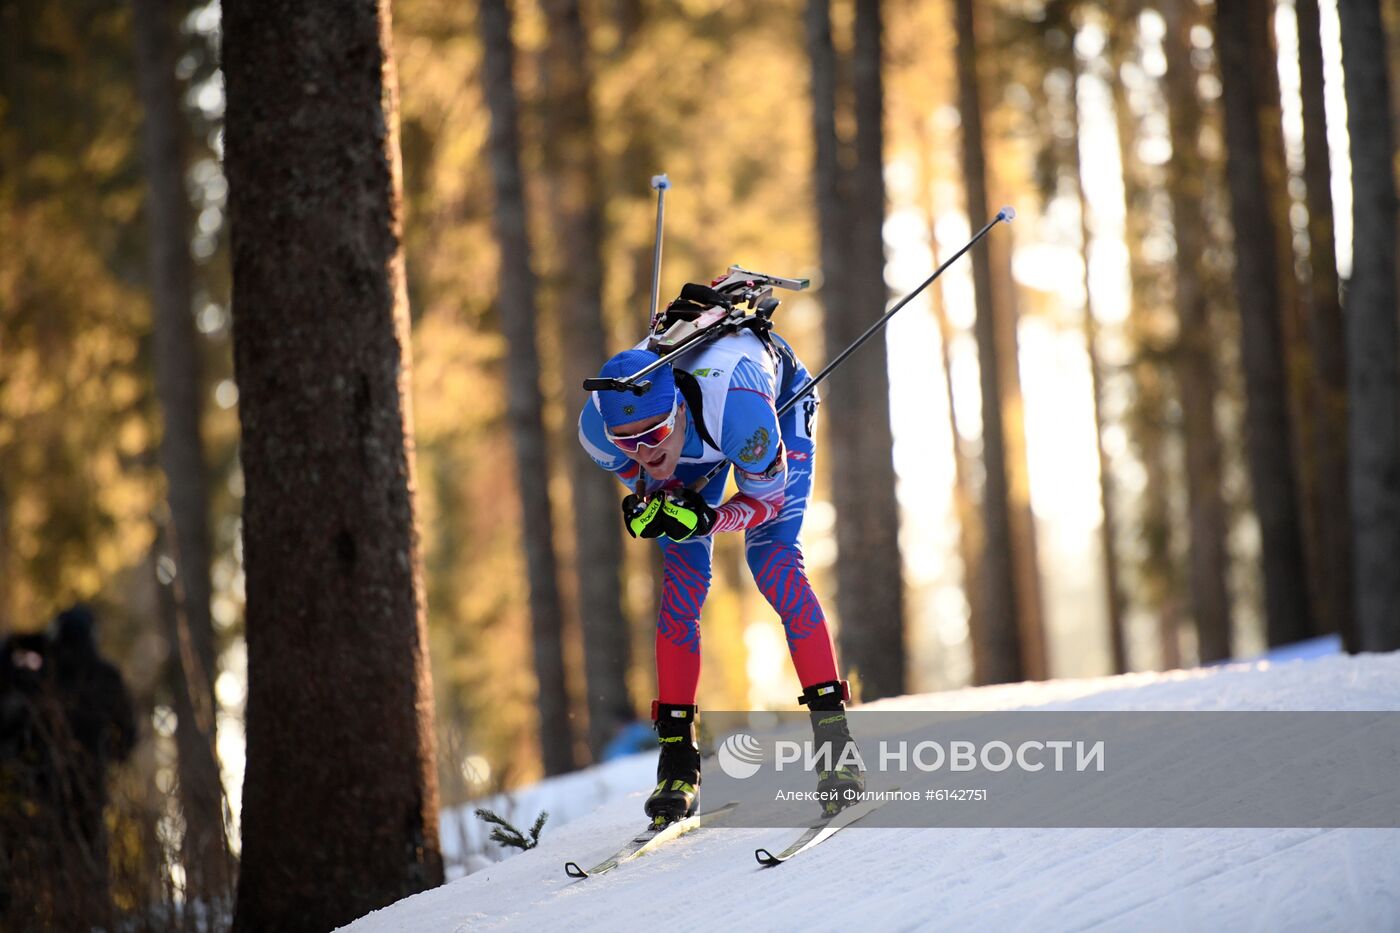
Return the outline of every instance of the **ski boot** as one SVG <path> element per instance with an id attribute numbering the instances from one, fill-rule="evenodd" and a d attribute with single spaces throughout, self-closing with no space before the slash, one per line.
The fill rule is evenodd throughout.
<path id="1" fill-rule="evenodd" d="M 849 731 L 844 705 L 849 689 L 845 681 L 832 681 L 806 687 L 798 702 L 808 707 L 814 735 L 814 752 L 822 767 L 818 772 L 818 793 L 822 803 L 824 815 L 829 817 L 855 802 L 858 795 L 865 787 L 864 769 L 856 744 Z"/>
<path id="2" fill-rule="evenodd" d="M 653 719 L 660 746 L 656 787 L 645 803 L 645 812 L 651 819 L 652 829 L 659 830 L 673 822 L 692 816 L 696 812 L 700 779 L 700 757 L 696 733 L 697 706 L 665 704 L 655 701 L 653 705 Z"/>

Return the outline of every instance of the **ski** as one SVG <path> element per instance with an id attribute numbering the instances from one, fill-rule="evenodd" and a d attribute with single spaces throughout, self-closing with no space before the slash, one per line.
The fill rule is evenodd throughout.
<path id="1" fill-rule="evenodd" d="M 844 828 L 864 818 L 883 804 L 884 800 L 869 800 L 845 808 L 835 815 L 820 821 L 808 828 L 786 848 L 775 854 L 764 848 L 760 848 L 755 851 L 755 857 L 762 866 L 769 867 L 778 865 L 805 851 L 812 849 Z"/>
<path id="2" fill-rule="evenodd" d="M 668 842 L 694 830 L 718 816 L 728 813 L 738 806 L 737 802 L 731 802 L 714 810 L 682 819 L 671 823 L 659 830 L 646 828 L 615 853 L 592 868 L 584 869 L 575 862 L 570 861 L 565 864 L 565 872 L 569 877 L 579 879 L 590 877 L 608 872 L 620 864 L 652 851 Z"/>

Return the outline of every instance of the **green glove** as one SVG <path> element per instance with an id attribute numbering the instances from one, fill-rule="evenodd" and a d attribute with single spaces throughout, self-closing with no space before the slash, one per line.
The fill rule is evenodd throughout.
<path id="1" fill-rule="evenodd" d="M 659 538 L 664 532 L 662 517 L 663 502 L 661 494 L 653 494 L 645 498 L 631 493 L 622 500 L 622 511 L 624 526 L 630 535 L 635 538 Z"/>
<path id="2" fill-rule="evenodd" d="M 703 536 L 708 534 L 716 519 L 716 511 L 707 503 L 699 492 L 682 487 L 665 492 L 662 512 L 665 534 L 674 541 L 683 541 L 695 536 Z"/>

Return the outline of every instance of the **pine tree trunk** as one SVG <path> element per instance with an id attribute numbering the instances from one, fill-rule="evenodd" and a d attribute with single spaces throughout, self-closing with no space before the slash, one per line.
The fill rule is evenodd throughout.
<path id="1" fill-rule="evenodd" d="M 166 477 L 170 519 L 169 547 L 177 569 L 175 627 L 168 631 L 175 708 L 180 800 L 185 823 L 182 856 L 187 894 L 194 899 L 229 899 L 232 894 L 232 867 L 224 827 L 223 792 L 215 753 L 216 707 L 213 685 L 216 674 L 215 639 L 211 618 L 209 503 L 201 428 L 202 388 L 199 363 L 201 351 L 194 327 L 189 246 L 188 204 L 184 188 L 183 127 L 175 70 L 176 25 L 184 6 L 159 0 L 136 0 L 133 19 L 139 89 L 144 110 L 143 155 L 148 186 L 147 222 L 150 245 L 150 282 L 154 314 L 154 357 L 157 393 L 163 420 L 159 459 Z"/>
<path id="2" fill-rule="evenodd" d="M 545 108 L 544 160 L 549 174 L 556 249 L 552 288 L 560 332 L 565 336 L 562 368 L 570 418 L 586 398 L 580 386 L 609 357 L 602 303 L 604 229 L 587 39 L 578 0 L 544 0 L 549 40 L 542 59 Z M 589 746 L 596 758 L 610 739 L 619 715 L 632 709 L 626 683 L 631 648 L 621 601 L 622 532 L 618 509 L 621 491 L 613 477 L 600 470 L 573 439 L 576 429 L 570 419 L 566 447 L 573 497 L 577 588 L 583 635 L 589 721 Z M 638 328 L 647 325 L 639 314 Z"/>
<path id="3" fill-rule="evenodd" d="M 185 822 L 180 854 L 189 894 L 214 903 L 232 904 L 235 867 L 228 845 L 224 825 L 224 795 L 213 738 L 217 710 L 186 612 L 188 601 L 178 574 L 173 580 L 161 581 L 162 608 L 161 621 L 168 652 L 166 677 L 176 717 L 175 735 L 181 812 Z M 175 551 L 169 526 L 160 526 L 156 539 L 156 552 L 167 557 Z"/>
<path id="4" fill-rule="evenodd" d="M 1011 255 L 1014 233 L 1009 227 L 984 242 L 991 272 L 989 280 L 993 311 L 992 320 L 999 361 L 995 371 L 999 388 L 1013 565 L 1017 590 L 1017 628 L 1026 680 L 1043 680 L 1050 677 L 1034 515 L 1032 510 L 1029 459 L 1019 367 L 1017 288 L 1013 276 Z M 993 209 L 1008 200 L 992 182 L 998 177 L 994 163 L 987 171 L 990 195 L 986 214 L 971 227 L 978 230 Z"/>
<path id="5" fill-rule="evenodd" d="M 1028 634 L 1027 619 L 1038 620 L 1040 599 L 1032 565 L 1027 576 L 1025 547 L 1018 547 L 1016 509 L 1029 510 L 1029 501 L 1014 501 L 1017 452 L 1024 457 L 1024 440 L 1017 444 L 1011 434 L 1022 428 L 1014 405 L 1019 401 L 1014 309 L 1010 301 L 1010 281 L 993 282 L 995 240 L 971 253 L 976 305 L 975 333 L 979 351 L 985 478 L 983 494 L 982 627 L 972 635 L 984 645 L 974 652 L 974 661 L 981 657 L 985 665 L 974 670 L 974 681 L 980 684 L 1018 681 L 1044 675 L 1043 643 Z M 988 221 L 988 189 L 977 60 L 976 32 L 972 0 L 955 0 L 956 60 L 962 128 L 962 154 L 969 225 L 975 232 Z M 996 262 L 998 273 L 1010 265 Z M 1008 394 L 1008 386 L 1015 386 L 1014 398 Z"/>
<path id="6" fill-rule="evenodd" d="M 526 555 L 542 758 L 547 776 L 574 770 L 574 747 L 563 647 L 563 617 L 558 589 L 549 488 L 549 474 L 536 341 L 536 283 L 532 268 L 523 183 L 520 168 L 520 140 L 513 72 L 515 56 L 507 0 L 483 0 L 478 8 L 484 56 L 482 72 L 491 118 L 489 149 L 495 195 L 493 221 L 501 252 L 499 311 L 507 346 L 508 369 L 507 416 L 512 436 L 521 498 L 521 532 Z"/>
<path id="7" fill-rule="evenodd" d="M 962 586 L 968 606 L 968 633 L 980 630 L 985 595 L 978 583 L 982 578 L 984 540 L 981 515 L 973 480 L 975 472 L 975 455 L 958 429 L 953 376 L 952 344 L 955 334 L 948 316 L 941 283 L 935 282 L 930 288 L 930 301 L 940 332 L 940 358 L 954 458 L 954 513 L 958 521 L 959 535 L 958 551 L 962 566 Z M 931 257 L 935 268 L 941 263 L 935 244 Z M 969 638 L 974 654 L 983 647 L 980 641 Z M 974 667 L 979 669 L 982 663 L 974 657 Z"/>
<path id="8" fill-rule="evenodd" d="M 1258 6 L 1248 45 L 1255 90 L 1262 168 L 1277 263 L 1280 332 L 1282 343 L 1301 547 L 1307 578 L 1309 636 L 1320 634 L 1321 556 L 1319 550 L 1321 493 L 1315 455 L 1317 439 L 1312 400 L 1316 397 L 1315 363 L 1305 327 L 1303 297 L 1293 245 L 1291 175 L 1286 161 L 1281 94 L 1273 25 L 1275 0 L 1263 0 Z"/>
<path id="9" fill-rule="evenodd" d="M 1066 33 L 1060 62 L 1073 77 L 1069 92 L 1069 121 L 1073 131 L 1072 140 L 1066 148 L 1078 203 L 1085 296 L 1083 325 L 1086 353 L 1089 358 L 1102 517 L 1101 532 L 1101 551 L 1111 663 L 1114 673 L 1126 673 L 1129 669 L 1125 624 L 1125 598 L 1119 574 L 1120 563 L 1116 543 L 1116 527 L 1117 497 L 1111 462 L 1104 444 L 1106 418 L 1104 412 L 1104 368 L 1099 350 L 1099 331 L 1091 287 L 1090 252 L 1092 240 L 1089 218 L 1090 210 L 1085 188 L 1078 139 L 1081 122 L 1078 99 L 1082 71 L 1074 47 L 1074 31 L 1071 6 L 1065 23 Z"/>
<path id="10" fill-rule="evenodd" d="M 657 125 L 653 118 L 655 103 L 650 85 L 635 86 L 617 116 L 632 128 L 620 159 L 610 167 L 614 180 L 609 198 L 642 199 L 646 204 L 647 217 L 654 211 L 656 194 L 642 183 L 665 167 L 659 147 Z M 619 622 L 626 632 L 627 677 L 635 675 L 638 658 L 649 658 L 654 650 L 655 634 L 665 574 L 655 548 L 648 547 L 623 550 L 621 604 L 630 617 Z M 646 237 L 633 241 L 627 249 L 631 273 L 622 314 L 605 315 L 604 323 L 610 346 L 626 346 L 637 340 L 640 329 L 655 308 L 650 307 L 653 269 L 654 227 L 648 224 Z M 650 12 L 635 0 L 624 0 L 617 14 L 625 18 L 619 23 L 619 50 L 630 47 L 627 54 L 646 55 L 646 29 Z M 646 600 L 628 602 L 626 594 L 645 584 Z M 613 712 L 615 720 L 634 713 L 630 701 Z M 656 302 L 664 307 L 669 297 L 660 295 Z"/>
<path id="11" fill-rule="evenodd" d="M 1317 601 L 1323 613 L 1322 629 L 1341 633 L 1346 649 L 1359 651 L 1352 590 L 1351 530 L 1349 497 L 1345 336 L 1336 263 L 1330 156 L 1327 138 L 1320 17 L 1317 0 L 1295 0 L 1298 27 L 1309 244 L 1309 279 L 1306 332 L 1310 340 L 1314 367 L 1312 408 L 1315 431 L 1313 439 L 1317 484 L 1319 574 L 1322 588 Z"/>
<path id="12" fill-rule="evenodd" d="M 1397 323 L 1397 294 L 1395 281 L 1397 196 L 1392 164 L 1394 139 L 1384 30 L 1376 0 L 1340 0 L 1339 6 L 1352 167 L 1354 224 L 1353 271 L 1347 298 L 1349 415 L 1351 446 L 1351 516 L 1353 523 L 1356 621 L 1364 651 L 1392 651 L 1400 648 L 1400 574 L 1395 573 L 1395 559 L 1400 549 L 1400 327 Z"/>
<path id="13" fill-rule="evenodd" d="M 822 275 L 820 290 L 826 318 L 834 318 L 850 304 L 848 261 L 849 256 L 846 178 L 840 162 L 840 147 L 836 125 L 838 67 L 831 32 L 829 0 L 808 0 L 805 10 L 806 41 L 810 64 L 814 151 L 814 188 L 819 225 Z M 829 359 L 839 353 L 844 346 L 833 342 L 828 334 L 825 354 Z"/>
<path id="14" fill-rule="evenodd" d="M 974 454 L 958 429 L 954 387 L 952 349 L 955 333 L 947 312 L 941 279 L 929 287 L 929 302 L 939 330 L 940 358 L 954 460 L 954 510 L 959 530 L 958 550 L 962 565 L 962 586 L 968 606 L 968 632 L 980 631 L 983 597 L 977 582 L 980 578 L 983 542 L 982 526 L 973 479 L 975 472 Z M 942 264 L 936 234 L 936 215 L 934 207 L 933 143 L 924 119 L 916 121 L 920 171 L 919 179 L 920 203 L 926 212 L 925 221 L 928 229 L 931 267 L 936 268 Z M 986 662 L 975 655 L 984 647 L 979 639 L 969 638 L 975 669 L 980 669 Z"/>
<path id="15" fill-rule="evenodd" d="M 859 675 L 863 700 L 904 694 L 906 664 L 902 562 L 898 538 L 900 519 L 895 493 L 887 352 L 883 333 L 867 342 L 828 378 L 828 403 L 824 407 L 831 435 L 821 447 L 832 456 L 832 496 L 837 515 L 839 642 L 844 665 Z M 846 217 L 850 229 L 849 277 L 843 306 L 827 306 L 824 321 L 828 357 L 854 342 L 885 309 L 888 295 L 884 277 L 885 256 L 882 230 L 885 216 L 881 0 L 856 0 L 854 46 L 851 60 L 856 129 Z"/>
<path id="16" fill-rule="evenodd" d="M 1173 470 L 1168 457 L 1169 426 L 1167 412 L 1172 400 L 1172 380 L 1161 335 L 1159 291 L 1152 266 L 1145 257 L 1145 242 L 1152 223 L 1151 195 L 1141 160 L 1137 157 L 1140 121 L 1131 107 L 1122 78 L 1125 63 L 1134 55 L 1141 0 L 1119 0 L 1113 6 L 1112 25 L 1108 43 L 1110 82 L 1125 199 L 1124 239 L 1128 254 L 1130 302 L 1126 331 L 1134 353 L 1131 369 L 1135 393 L 1126 423 L 1146 476 L 1137 533 L 1143 542 L 1139 571 L 1139 590 L 1156 615 L 1162 666 L 1169 669 L 1180 664 L 1180 583 L 1174 541 L 1176 530 L 1172 506 Z"/>
<path id="17" fill-rule="evenodd" d="M 1289 411 L 1289 391 L 1281 326 L 1285 297 L 1279 291 L 1281 255 L 1266 179 L 1267 163 L 1259 116 L 1264 103 L 1251 44 L 1271 36 L 1268 0 L 1244 0 L 1217 5 L 1216 40 L 1223 90 L 1228 183 L 1235 240 L 1235 292 L 1241 318 L 1242 358 L 1245 378 L 1247 451 L 1253 499 L 1261 534 L 1267 639 L 1272 646 L 1308 638 L 1313 629 Z"/>
<path id="18" fill-rule="evenodd" d="M 1163 44 L 1167 61 L 1165 89 L 1173 155 L 1166 167 L 1175 241 L 1175 301 L 1179 332 L 1174 354 L 1176 378 L 1181 398 L 1187 481 L 1190 603 L 1201 663 L 1231 657 L 1231 611 L 1227 581 L 1229 558 L 1227 547 L 1228 517 L 1222 491 L 1222 452 L 1215 412 L 1218 381 L 1213 353 L 1216 342 L 1199 261 L 1208 250 L 1208 237 L 1202 207 L 1206 200 L 1206 168 L 1197 148 L 1203 122 L 1197 90 L 1197 72 L 1191 60 L 1191 31 L 1198 21 L 1193 0 L 1166 0 L 1160 5 L 1166 27 Z"/>
<path id="19" fill-rule="evenodd" d="M 397 97 L 388 2 L 352 7 L 314 0 L 288 15 L 282 6 L 248 3 L 225 8 L 223 46 L 227 91 L 226 154 L 232 239 L 234 355 L 240 393 L 248 647 L 247 766 L 244 790 L 242 864 L 234 928 L 241 931 L 329 929 L 441 882 L 431 685 L 415 517 L 409 314 L 403 263 Z"/>
<path id="20" fill-rule="evenodd" d="M 898 547 L 898 508 L 894 493 L 887 356 L 882 338 L 870 340 L 826 379 L 831 403 L 823 408 L 827 426 L 821 449 L 830 452 L 832 497 L 837 516 L 837 603 L 841 622 L 837 632 L 842 664 L 859 681 L 863 700 L 898 695 L 904 691 L 905 669 L 902 563 Z M 832 44 L 829 0 L 810 0 L 806 9 L 807 46 L 810 62 L 815 154 L 814 181 L 821 243 L 823 331 L 827 359 L 854 342 L 884 309 L 887 293 L 883 276 L 883 106 L 880 16 L 878 0 L 857 0 L 855 46 L 851 61 L 856 130 L 850 169 L 842 168 L 842 144 L 836 126 L 838 75 L 842 66 Z"/>

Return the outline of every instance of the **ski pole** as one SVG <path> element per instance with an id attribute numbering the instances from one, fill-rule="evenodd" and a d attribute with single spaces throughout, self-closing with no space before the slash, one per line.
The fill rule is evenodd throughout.
<path id="1" fill-rule="evenodd" d="M 649 309 L 649 321 L 654 322 L 658 307 L 659 281 L 662 253 L 664 215 L 664 197 L 671 184 L 666 174 L 662 173 L 652 177 L 651 186 L 657 193 L 657 207 L 653 262 L 653 273 Z"/>
<path id="2" fill-rule="evenodd" d="M 665 194 L 671 185 L 665 172 L 652 177 L 651 186 L 657 193 L 657 207 L 653 259 L 653 271 L 649 307 L 649 327 L 654 326 L 658 312 L 659 282 L 662 254 L 664 219 L 664 204 Z M 676 354 L 670 354 L 655 364 L 632 376 L 632 381 L 657 368 Z M 643 495 L 646 485 L 644 473 L 639 475 L 635 489 L 636 495 Z M 631 391 L 640 394 L 649 388 L 649 382 L 637 387 L 629 387 Z"/>
<path id="3" fill-rule="evenodd" d="M 776 411 L 779 419 L 816 388 L 819 383 L 824 379 L 866 341 L 885 326 L 892 317 L 936 279 L 952 264 L 975 245 L 999 222 L 1011 222 L 1015 217 L 1015 209 L 1010 206 L 1005 206 L 961 248 L 939 266 L 932 274 L 888 311 L 849 346 L 830 362 L 795 395 Z M 690 489 L 700 490 L 728 464 L 721 462 L 699 480 L 691 484 Z"/>

